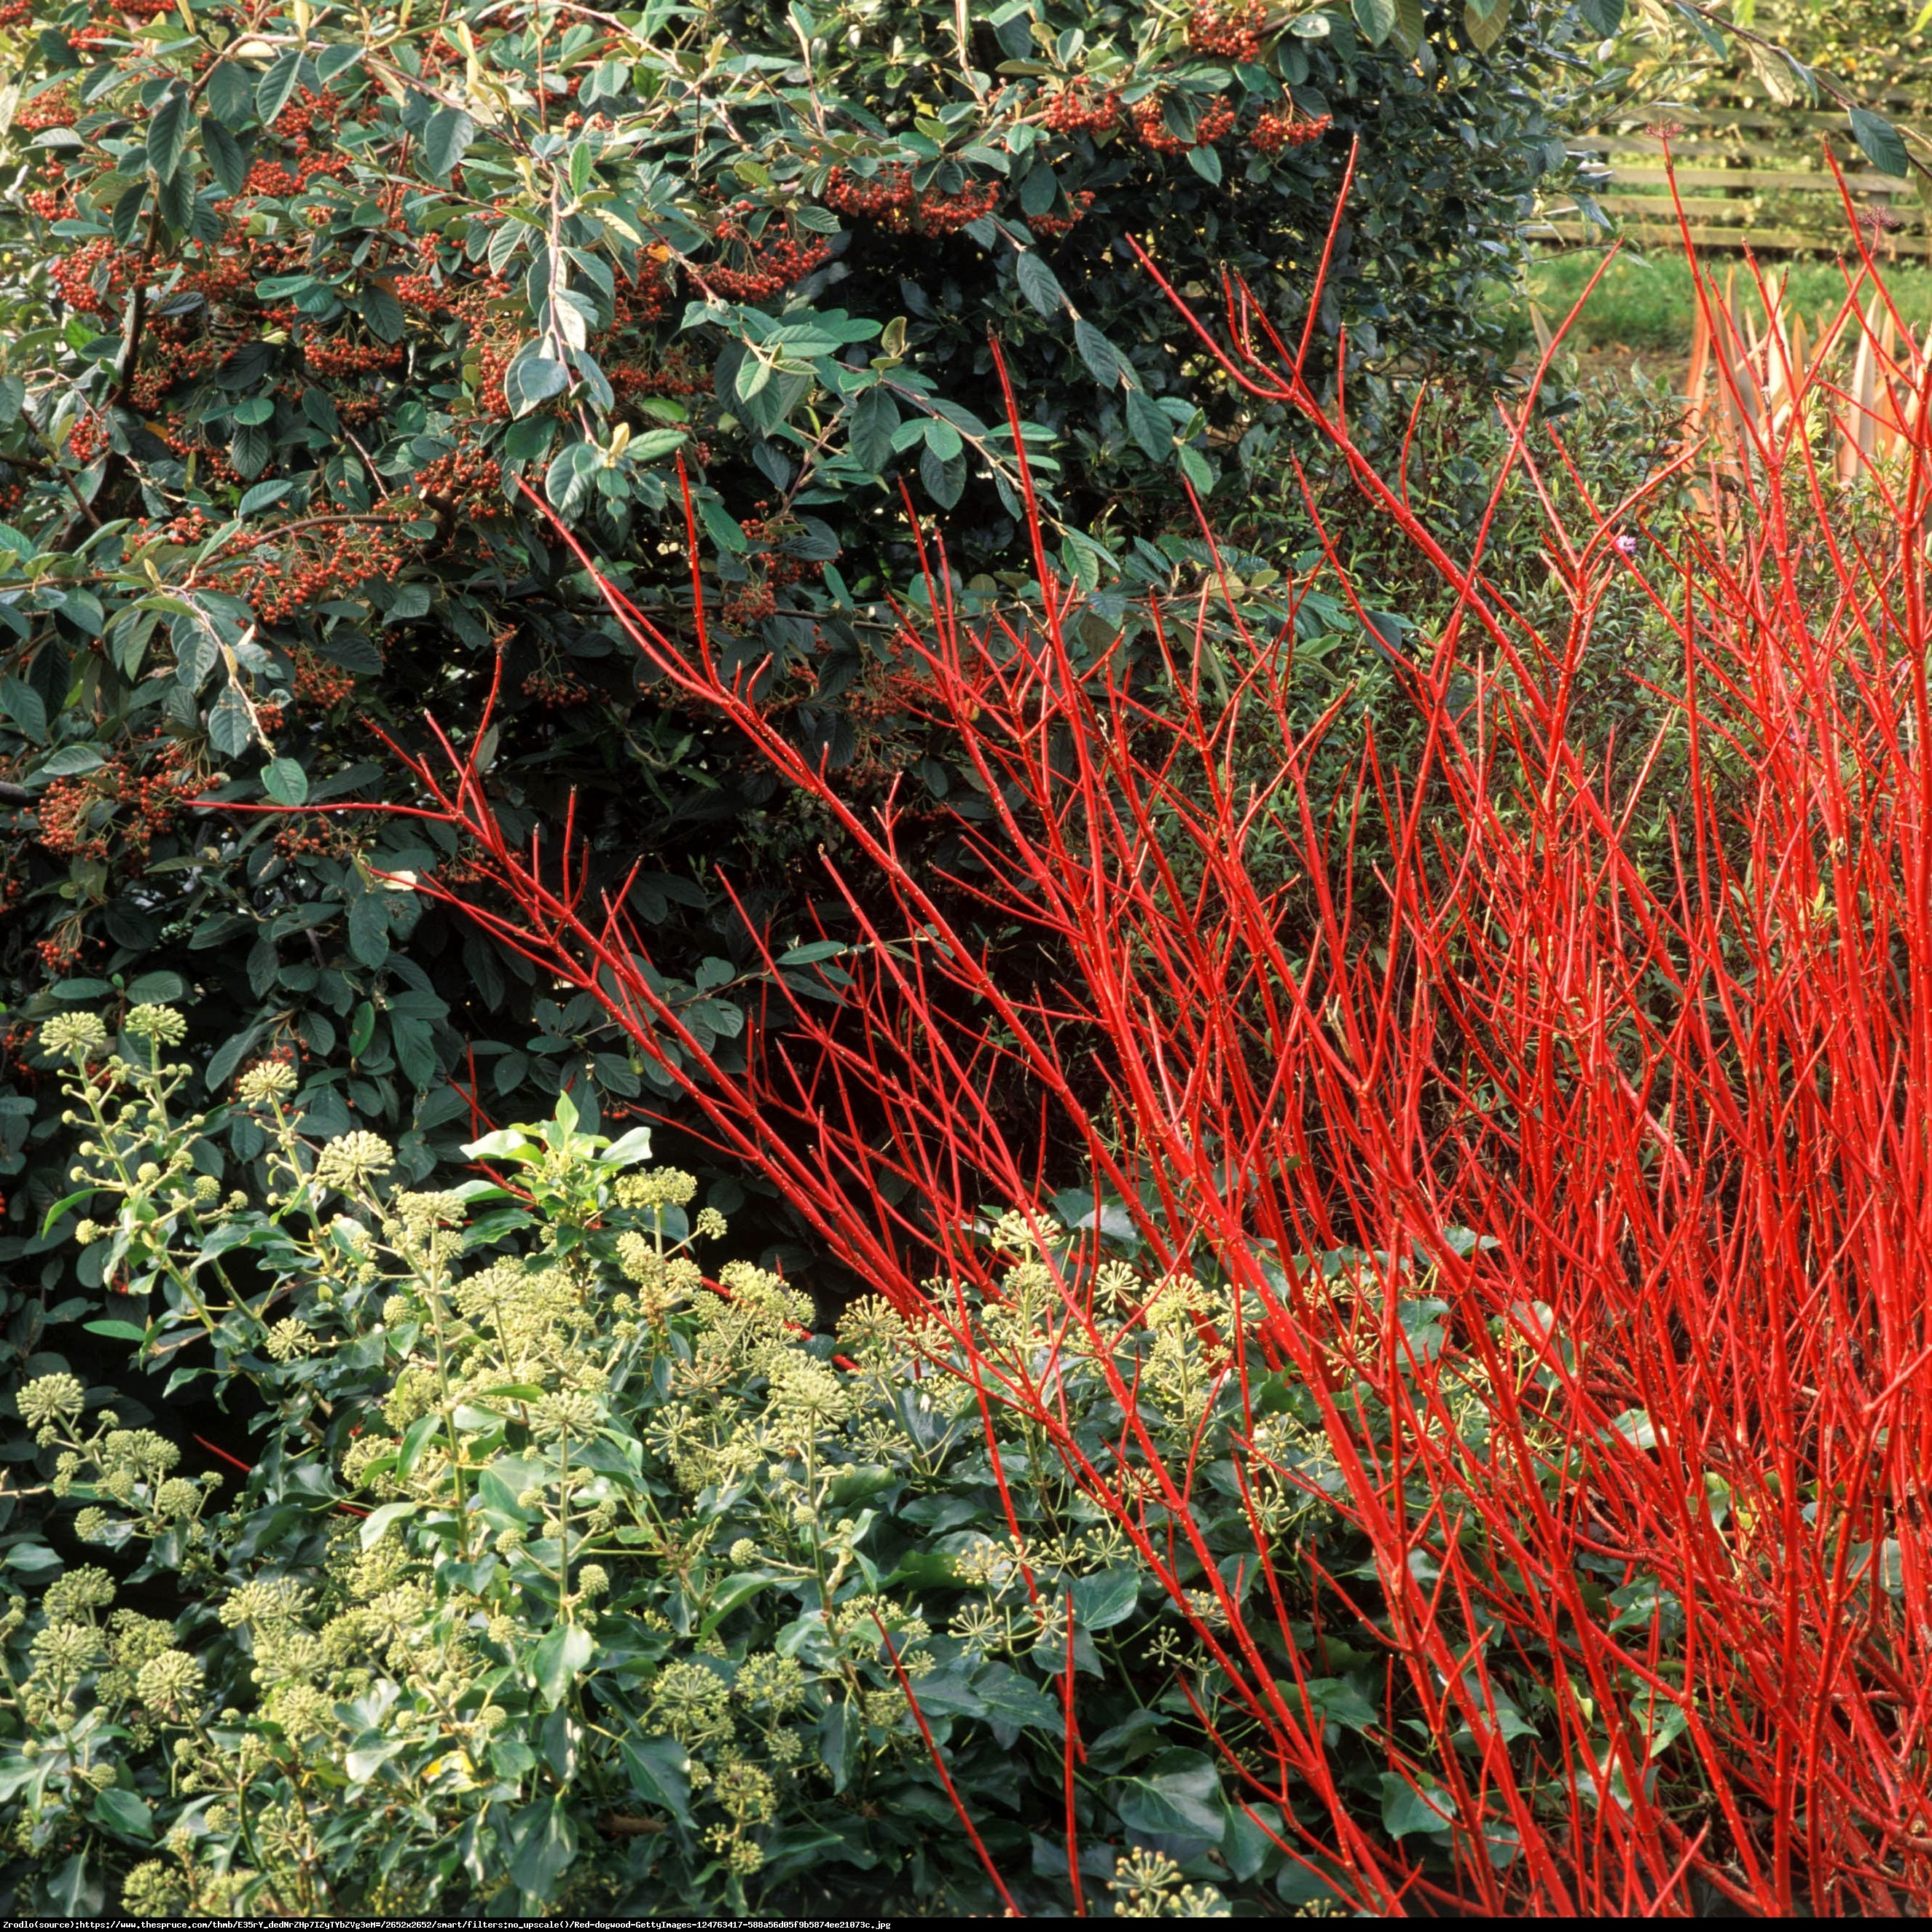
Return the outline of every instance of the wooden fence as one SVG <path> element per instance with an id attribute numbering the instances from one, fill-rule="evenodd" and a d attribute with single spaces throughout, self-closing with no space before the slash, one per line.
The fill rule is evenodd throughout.
<path id="1" fill-rule="evenodd" d="M 1844 114 L 1758 108 L 1658 109 L 1648 118 L 1681 128 L 1670 140 L 1678 190 L 1694 241 L 1702 249 L 1834 254 L 1851 245 L 1846 215 L 1823 152 L 1828 145 L 1861 212 L 1875 209 L 1882 251 L 1911 258 L 1932 254 L 1932 214 L 1909 182 L 1875 172 L 1851 140 Z M 1664 140 L 1631 122 L 1566 140 L 1568 148 L 1605 164 L 1610 171 L 1593 198 L 1628 238 L 1638 243 L 1675 242 L 1678 235 L 1663 164 Z M 1568 196 L 1553 196 L 1532 233 L 1538 240 L 1562 244 L 1602 239 Z M 1886 103 L 1892 111 L 1909 110 L 1916 103 Z"/>

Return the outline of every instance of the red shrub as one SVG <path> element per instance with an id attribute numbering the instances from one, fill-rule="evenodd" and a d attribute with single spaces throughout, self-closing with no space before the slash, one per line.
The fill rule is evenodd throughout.
<path id="1" fill-rule="evenodd" d="M 969 748 L 991 815 L 961 824 L 981 870 L 932 881 L 901 857 L 893 812 L 862 816 L 713 658 L 700 608 L 688 649 L 606 592 L 656 672 L 738 729 L 840 824 L 857 872 L 832 877 L 860 942 L 837 965 L 772 967 L 772 1007 L 728 1072 L 665 1005 L 620 894 L 588 894 L 572 848 L 512 848 L 472 767 L 419 772 L 480 867 L 461 902 L 544 970 L 594 994 L 676 1080 L 725 1149 L 777 1184 L 845 1266 L 966 1340 L 988 1398 L 1028 1408 L 1183 1604 L 1190 1538 L 1210 1591 L 1189 1610 L 1250 1732 L 1228 1759 L 1251 1802 L 1278 1806 L 1297 1856 L 1333 1858 L 1366 1910 L 1428 1903 L 1549 1913 L 1686 1910 L 1691 1875 L 1751 1910 L 1890 1912 L 1932 1904 L 1932 1541 L 1922 1487 L 1931 1462 L 1932 810 L 1922 526 L 1928 506 L 1927 369 L 1894 371 L 1917 391 L 1909 461 L 1873 485 L 1857 531 L 1796 429 L 1757 448 L 1732 484 L 1729 520 L 1681 556 L 1634 561 L 1641 501 L 1549 532 L 1566 623 L 1536 631 L 1420 528 L 1280 340 L 1235 291 L 1215 351 L 1234 380 L 1304 415 L 1460 595 L 1454 619 L 1409 656 L 1406 683 L 1430 728 L 1420 762 L 1397 772 L 1369 752 L 1352 800 L 1319 795 L 1288 703 L 1292 644 L 1258 638 L 1232 698 L 1205 701 L 1194 646 L 1170 634 L 1160 681 L 1070 639 L 1079 599 L 1037 555 L 1046 597 L 1034 620 L 966 629 L 933 574 L 934 620 L 906 626 L 933 718 Z M 1426 1789 L 1453 1811 L 1447 1861 L 1364 1825 L 1296 1687 L 1317 1670 L 1253 1518 L 1268 1588 L 1242 1607 L 1191 1526 L 1194 1469 L 1162 1462 L 1134 1418 L 1108 1472 L 1057 1428 L 1052 1371 L 982 1345 L 973 1300 L 999 1294 L 976 1219 L 1078 1183 L 1120 1202 L 1156 1273 L 1210 1265 L 1233 1299 L 1228 1372 L 1243 1388 L 1284 1361 L 1314 1390 L 1372 1577 L 1323 1578 L 1321 1603 L 1359 1610 L 1351 1638 L 1384 1660 L 1389 1800 Z M 1610 584 L 1640 572 L 1679 666 L 1646 756 L 1595 754 L 1570 730 L 1570 689 Z M 1059 976 L 1034 984 L 948 917 L 961 898 L 1043 941 Z M 1629 830 L 1672 747 L 1687 760 L 1667 866 L 1645 862 Z M 1089 1239 L 1057 1265 L 1067 1336 L 1101 1335 Z M 1538 1736 L 1514 1737 L 1495 1686 L 1525 1658 L 1548 1659 Z M 1394 852 L 1371 904 L 1345 860 L 1370 821 Z M 1430 1292 L 1448 1304 L 1446 1346 L 1422 1346 L 1399 1302 Z M 1513 460 L 1541 488 L 1523 412 Z"/>

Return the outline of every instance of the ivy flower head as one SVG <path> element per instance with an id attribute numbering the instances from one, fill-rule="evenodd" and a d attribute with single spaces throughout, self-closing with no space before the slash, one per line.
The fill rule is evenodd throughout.
<path id="1" fill-rule="evenodd" d="M 98 1016 L 89 1013 L 58 1015 L 44 1023 L 40 1030 L 41 1048 L 51 1057 L 70 1058 L 78 1065 L 106 1046 L 107 1038 L 106 1029 Z"/>
<path id="2" fill-rule="evenodd" d="M 1231 1917 L 1230 1906 L 1214 1886 L 1184 1884 L 1180 1868 L 1166 1855 L 1141 1847 L 1117 1859 L 1114 1876 L 1108 1886 L 1114 1895 L 1116 1916 L 1220 1918 Z"/>
<path id="3" fill-rule="evenodd" d="M 136 1694 L 142 1704 L 164 1714 L 188 1710 L 200 1699 L 203 1683 L 202 1666 L 195 1658 L 178 1649 L 162 1652 L 142 1667 L 136 1680 Z"/>
<path id="4" fill-rule="evenodd" d="M 436 1192 L 404 1192 L 398 1195 L 393 1204 L 397 1214 L 406 1227 L 425 1228 L 459 1227 L 466 1218 L 466 1204 L 462 1196 L 453 1191 Z"/>
<path id="5" fill-rule="evenodd" d="M 630 1209 L 687 1205 L 694 1196 L 698 1184 L 695 1177 L 680 1170 L 664 1168 L 623 1176 L 616 1182 L 616 1192 L 620 1204 Z"/>
<path id="6" fill-rule="evenodd" d="M 267 1353 L 278 1363 L 286 1363 L 298 1357 L 314 1352 L 320 1344 L 301 1321 L 292 1317 L 280 1319 L 270 1329 L 263 1345 Z"/>
<path id="7" fill-rule="evenodd" d="M 1003 1214 L 993 1226 L 989 1238 L 991 1245 L 998 1252 L 1023 1255 L 1042 1253 L 1058 1232 L 1051 1217 L 1037 1214 L 1031 1218 L 1015 1209 Z"/>
<path id="8" fill-rule="evenodd" d="M 380 1136 L 362 1130 L 330 1140 L 318 1155 L 314 1178 L 316 1185 L 346 1192 L 390 1172 L 394 1165 L 394 1150 Z"/>
<path id="9" fill-rule="evenodd" d="M 85 1390 L 80 1382 L 70 1373 L 58 1372 L 41 1376 L 25 1384 L 17 1394 L 16 1403 L 22 1417 L 29 1427 L 38 1430 L 78 1418 L 84 1404 Z"/>
<path id="10" fill-rule="evenodd" d="M 298 1082 L 296 1069 L 280 1060 L 265 1060 L 254 1064 L 243 1072 L 236 1082 L 237 1094 L 245 1104 L 264 1106 L 293 1094 Z"/>
<path id="11" fill-rule="evenodd" d="M 651 1715 L 688 1749 L 730 1738 L 734 1728 L 728 1707 L 729 1690 L 723 1679 L 701 1664 L 680 1660 L 664 1664 L 652 1684 L 650 1702 Z"/>
<path id="12" fill-rule="evenodd" d="M 162 1919 L 178 1917 L 187 1910 L 190 1901 L 188 1884 L 179 1868 L 160 1860 L 149 1859 L 134 1867 L 123 1882 L 122 1901 L 124 1911 L 132 1918 Z"/>
<path id="13" fill-rule="evenodd" d="M 103 1468 L 111 1473 L 124 1473 L 158 1483 L 180 1462 L 182 1453 L 178 1445 L 149 1430 L 116 1430 L 108 1433 L 99 1456 Z"/>
<path id="14" fill-rule="evenodd" d="M 116 1592 L 113 1580 L 106 1569 L 85 1564 L 66 1572 L 47 1588 L 42 1600 L 45 1614 L 52 1623 L 72 1622 L 85 1612 L 112 1604 Z"/>
<path id="15" fill-rule="evenodd" d="M 157 1046 L 173 1047 L 180 1045 L 186 1037 L 188 1029 L 185 1017 L 177 1010 L 170 1006 L 144 1003 L 134 1006 L 123 1022 L 124 1030 L 133 1036 L 145 1038 Z"/>
<path id="16" fill-rule="evenodd" d="M 568 1435 L 582 1438 L 596 1429 L 602 1414 L 596 1397 L 581 1390 L 566 1389 L 546 1395 L 536 1405 L 532 1419 L 532 1431 L 541 1438 L 550 1438 Z"/>
<path id="17" fill-rule="evenodd" d="M 868 1295 L 860 1298 L 848 1306 L 839 1318 L 837 1329 L 838 1340 L 850 1350 L 877 1357 L 904 1350 L 909 1339 L 906 1323 L 897 1310 L 882 1296 Z"/>
<path id="18" fill-rule="evenodd" d="M 58 1682 L 68 1682 L 91 1666 L 100 1655 L 104 1646 L 100 1632 L 92 1622 L 49 1623 L 34 1634 L 29 1648 L 38 1671 Z"/>

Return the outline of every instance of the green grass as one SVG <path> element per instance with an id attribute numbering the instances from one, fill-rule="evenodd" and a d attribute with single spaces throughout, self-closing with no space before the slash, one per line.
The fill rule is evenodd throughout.
<path id="1" fill-rule="evenodd" d="M 1689 264 L 1679 256 L 1661 254 L 1646 260 L 1627 251 L 1610 265 L 1568 338 L 1579 348 L 1670 352 L 1688 347 L 1693 330 L 1696 302 Z M 1529 294 L 1554 326 L 1581 295 L 1601 256 L 1580 251 L 1544 258 L 1532 266 Z M 1788 273 L 1796 308 L 1809 320 L 1834 312 L 1845 296 L 1845 275 L 1835 262 L 1807 261 L 1763 265 L 1765 274 Z M 1886 270 L 1886 281 L 1904 319 L 1916 327 L 1932 322 L 1932 268 L 1922 263 L 1895 263 Z M 1721 286 L 1734 259 L 1742 290 L 1748 289 L 1748 271 L 1740 258 L 1708 256 L 1705 264 Z"/>

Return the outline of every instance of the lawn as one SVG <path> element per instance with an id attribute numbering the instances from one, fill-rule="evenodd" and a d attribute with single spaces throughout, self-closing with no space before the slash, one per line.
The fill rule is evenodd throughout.
<path id="1" fill-rule="evenodd" d="M 1678 253 L 1644 254 L 1628 246 L 1610 263 L 1576 321 L 1572 338 L 1582 351 L 1625 351 L 1644 358 L 1688 349 L 1696 300 L 1690 264 Z M 1529 298 L 1553 324 L 1582 296 L 1600 260 L 1600 251 L 1579 250 L 1544 257 L 1534 263 L 1529 274 Z M 1845 298 L 1847 267 L 1834 260 L 1766 261 L 1760 266 L 1768 278 L 1784 276 L 1799 313 L 1811 318 L 1830 313 Z M 1902 316 L 1917 328 L 1932 322 L 1932 266 L 1901 261 L 1887 266 L 1886 283 Z M 1704 264 L 1720 283 L 1734 271 L 1743 284 L 1750 272 L 1744 257 L 1711 256 Z"/>

